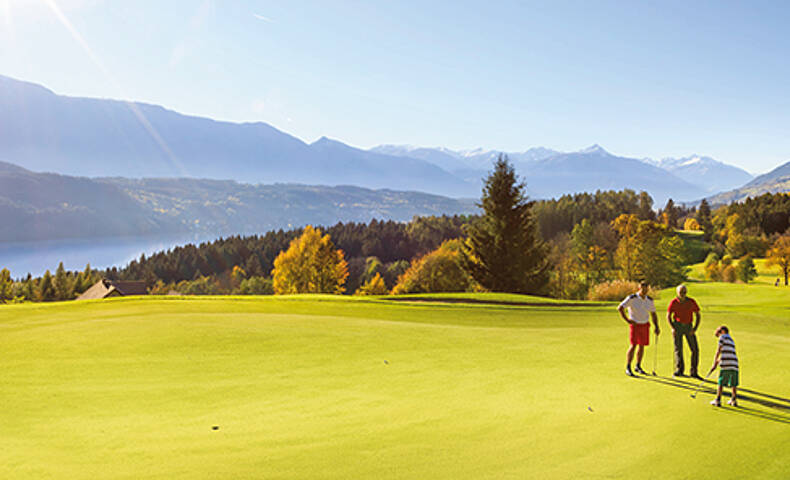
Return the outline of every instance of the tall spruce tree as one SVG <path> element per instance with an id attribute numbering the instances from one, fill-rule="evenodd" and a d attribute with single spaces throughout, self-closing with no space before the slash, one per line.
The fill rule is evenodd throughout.
<path id="1" fill-rule="evenodd" d="M 0 272 L 0 303 L 5 303 L 10 301 L 14 299 L 13 290 L 13 282 L 11 278 L 10 271 L 4 267 Z"/>
<path id="2" fill-rule="evenodd" d="M 72 299 L 74 291 L 73 289 L 73 285 L 64 267 L 63 262 L 60 262 L 57 269 L 53 282 L 53 286 L 55 291 L 55 296 L 57 300 L 67 300 Z"/>
<path id="3" fill-rule="evenodd" d="M 46 270 L 43 276 L 40 281 L 38 289 L 38 296 L 40 300 L 45 302 L 55 300 L 56 298 L 56 294 L 55 289 L 53 283 L 53 278 L 49 270 Z"/>
<path id="4" fill-rule="evenodd" d="M 677 228 L 678 213 L 677 208 L 671 198 L 669 198 L 662 212 L 665 214 L 665 225 L 672 229 Z"/>
<path id="5" fill-rule="evenodd" d="M 468 236 L 464 249 L 465 267 L 476 281 L 491 291 L 530 294 L 543 293 L 548 282 L 547 247 L 539 237 L 537 226 L 532 213 L 532 202 L 528 201 L 524 193 L 525 185 L 519 181 L 512 166 L 506 156 L 500 155 L 494 165 L 494 169 L 485 180 L 480 205 L 484 212 L 481 218 L 469 225 L 467 230 Z"/>
<path id="6" fill-rule="evenodd" d="M 704 240 L 709 242 L 713 234 L 714 227 L 712 221 L 711 209 L 706 199 L 703 199 L 701 202 L 696 214 L 696 218 L 704 233 Z"/>

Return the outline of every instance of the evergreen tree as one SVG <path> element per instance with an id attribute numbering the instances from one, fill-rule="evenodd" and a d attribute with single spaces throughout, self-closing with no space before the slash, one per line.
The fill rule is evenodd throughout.
<path id="1" fill-rule="evenodd" d="M 696 214 L 696 219 L 700 226 L 704 234 L 704 241 L 710 241 L 714 231 L 714 227 L 712 221 L 712 216 L 710 206 L 705 198 L 701 202 Z"/>
<path id="2" fill-rule="evenodd" d="M 6 303 L 10 301 L 14 298 L 13 291 L 13 283 L 11 279 L 10 272 L 8 269 L 4 268 L 0 271 L 0 303 Z"/>
<path id="3" fill-rule="evenodd" d="M 678 214 L 677 207 L 675 207 L 673 200 L 669 198 L 663 210 L 663 214 L 664 224 L 673 229 L 677 227 Z"/>
<path id="4" fill-rule="evenodd" d="M 473 278 L 485 288 L 492 291 L 531 294 L 542 293 L 548 282 L 547 248 L 539 237 L 536 223 L 532 214 L 532 202 L 528 202 L 524 193 L 525 185 L 518 181 L 514 169 L 505 156 L 500 155 L 495 163 L 493 172 L 486 178 L 480 205 L 484 212 L 483 216 L 468 226 L 468 238 L 464 248 L 465 266 Z"/>
<path id="5" fill-rule="evenodd" d="M 655 213 L 652 208 L 653 204 L 653 200 L 650 195 L 646 191 L 640 192 L 638 197 L 639 201 L 638 214 L 639 219 L 644 220 L 655 220 L 656 218 Z"/>
<path id="6" fill-rule="evenodd" d="M 55 298 L 58 300 L 67 300 L 72 299 L 74 290 L 72 283 L 64 267 L 63 262 L 60 262 L 54 278 L 53 285 L 55 292 Z"/>
<path id="7" fill-rule="evenodd" d="M 38 297 L 42 302 L 51 301 L 56 299 L 56 294 L 55 289 L 53 283 L 53 279 L 52 274 L 47 269 L 39 284 L 38 293 Z"/>
<path id="8" fill-rule="evenodd" d="M 34 281 L 31 274 L 28 273 L 23 286 L 22 293 L 26 301 L 36 301 L 37 297 L 35 291 L 35 286 Z"/>
<path id="9" fill-rule="evenodd" d="M 85 268 L 83 272 L 78 275 L 78 279 L 75 283 L 75 291 L 78 293 L 83 293 L 86 291 L 95 283 L 92 270 L 91 271 L 90 263 L 88 263 Z"/>

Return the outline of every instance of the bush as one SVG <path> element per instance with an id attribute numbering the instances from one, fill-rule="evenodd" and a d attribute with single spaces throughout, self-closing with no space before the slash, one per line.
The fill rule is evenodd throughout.
<path id="1" fill-rule="evenodd" d="M 620 301 L 629 295 L 638 291 L 639 287 L 639 283 L 634 281 L 622 280 L 616 280 L 599 283 L 591 288 L 588 297 L 590 300 L 605 301 Z M 651 298 L 658 299 L 657 291 L 650 291 Z"/>
<path id="2" fill-rule="evenodd" d="M 176 286 L 176 290 L 183 295 L 218 295 L 222 293 L 215 282 L 209 277 L 201 276 L 193 281 L 181 281 Z"/>
<path id="3" fill-rule="evenodd" d="M 238 289 L 237 293 L 243 295 L 270 295 L 274 294 L 273 281 L 272 279 L 259 276 L 255 276 L 242 280 Z"/>
<path id="4" fill-rule="evenodd" d="M 420 258 L 413 260 L 408 270 L 401 275 L 392 291 L 394 295 L 413 293 L 453 292 L 462 292 L 472 290 L 474 281 L 461 265 L 460 244 L 461 240 L 447 240 L 436 250 Z"/>
<path id="5" fill-rule="evenodd" d="M 721 280 L 725 282 L 734 283 L 736 280 L 736 273 L 735 266 L 731 264 L 724 266 L 721 270 Z"/>
<path id="6" fill-rule="evenodd" d="M 355 295 L 386 295 L 389 293 L 386 285 L 380 273 L 376 273 L 374 277 L 369 280 L 359 287 L 355 293 Z"/>
<path id="7" fill-rule="evenodd" d="M 704 262 L 704 272 L 706 280 L 711 281 L 721 281 L 721 269 L 719 263 L 719 257 L 715 252 L 710 252 Z"/>
<path id="8" fill-rule="evenodd" d="M 684 230 L 695 231 L 703 230 L 702 229 L 698 222 L 695 218 L 691 217 L 687 217 L 684 223 Z"/>
<path id="9" fill-rule="evenodd" d="M 739 261 L 736 267 L 736 275 L 740 281 L 744 283 L 748 283 L 752 280 L 757 277 L 757 272 L 753 261 L 751 257 L 747 255 L 741 259 Z"/>

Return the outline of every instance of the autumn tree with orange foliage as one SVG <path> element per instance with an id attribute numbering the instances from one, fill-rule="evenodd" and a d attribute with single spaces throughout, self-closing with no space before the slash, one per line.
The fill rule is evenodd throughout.
<path id="1" fill-rule="evenodd" d="M 344 286 L 348 273 L 347 263 L 342 250 L 336 249 L 329 235 L 322 235 L 321 230 L 308 225 L 301 236 L 291 241 L 288 249 L 282 252 L 275 258 L 272 273 L 274 290 L 275 294 L 320 293 L 342 294 L 345 290 Z"/>

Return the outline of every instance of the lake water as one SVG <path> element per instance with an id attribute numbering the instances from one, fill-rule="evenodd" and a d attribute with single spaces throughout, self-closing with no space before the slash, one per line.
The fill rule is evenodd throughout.
<path id="1" fill-rule="evenodd" d="M 102 269 L 114 266 L 122 267 L 143 253 L 147 256 L 153 253 L 189 243 L 197 243 L 214 240 L 216 237 L 180 235 L 163 237 L 132 237 L 79 239 L 10 243 L 0 243 L 0 269 L 6 268 L 10 270 L 12 278 L 21 278 L 30 273 L 34 276 L 41 276 L 48 268 L 53 274 L 61 260 L 67 270 L 83 270 L 88 262 L 93 268 Z"/>

